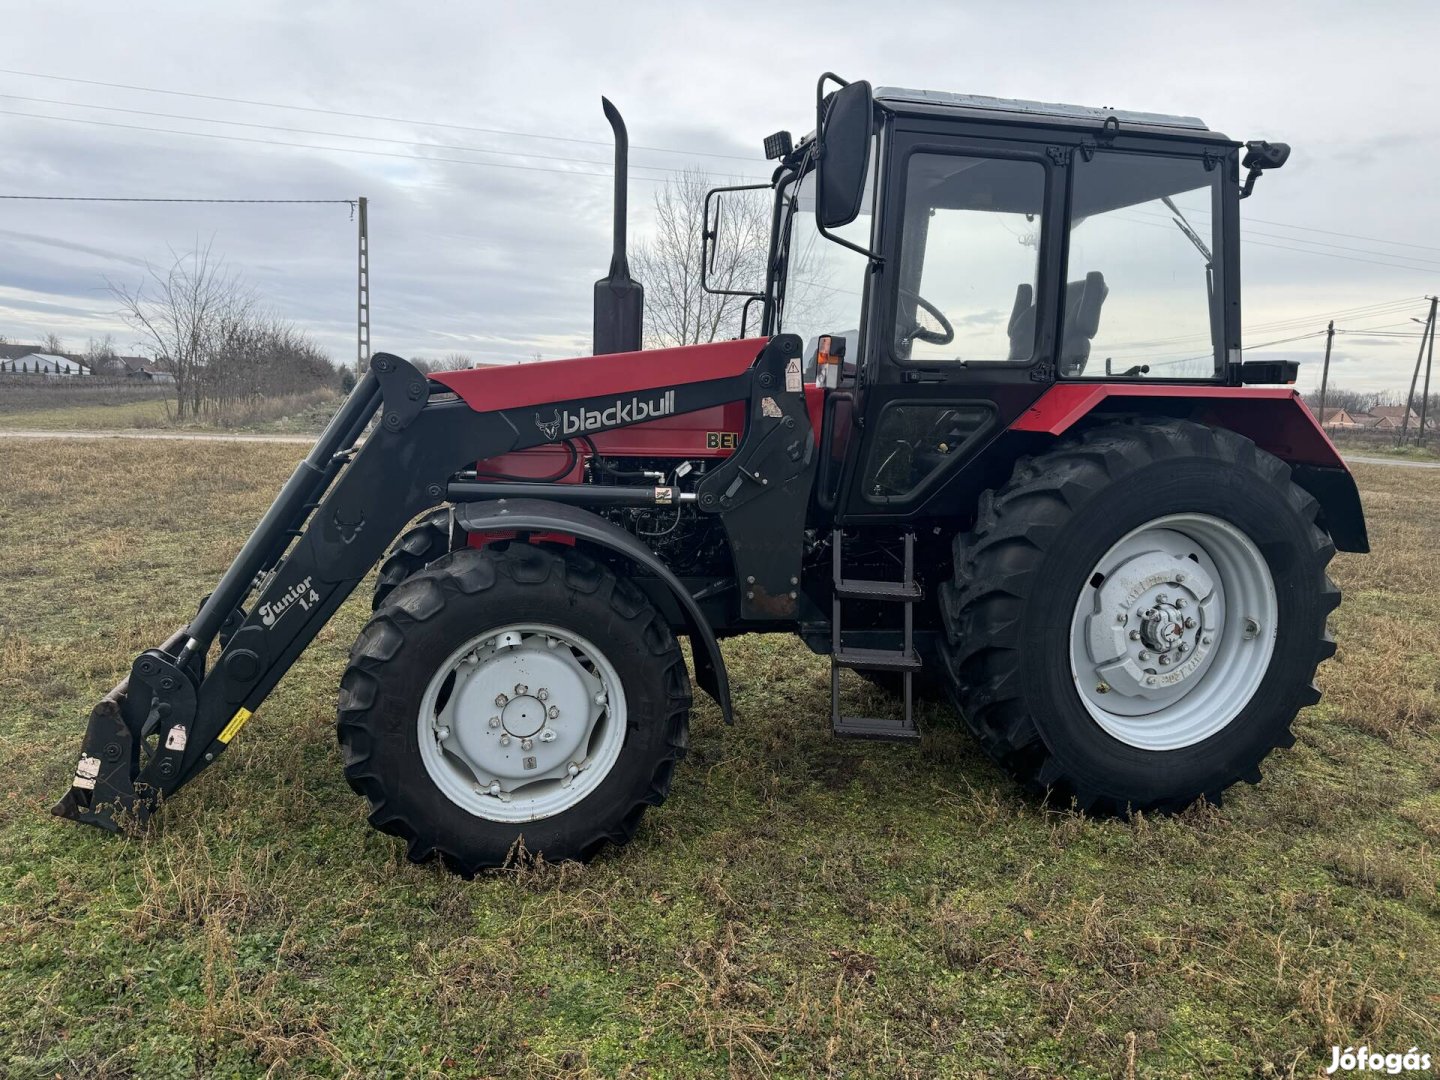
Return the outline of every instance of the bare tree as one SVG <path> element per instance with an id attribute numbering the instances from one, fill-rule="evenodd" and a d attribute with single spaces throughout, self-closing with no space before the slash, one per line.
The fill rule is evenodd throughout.
<path id="1" fill-rule="evenodd" d="M 291 324 L 262 311 L 254 291 L 224 266 L 207 245 L 176 257 L 167 271 L 148 267 L 148 277 L 134 288 L 109 282 L 111 292 L 120 302 L 124 319 L 144 335 L 158 363 L 171 373 L 175 379 L 177 420 L 209 413 L 222 422 L 253 407 L 261 397 L 293 394 L 331 385 L 335 373 L 327 355 Z"/>
<path id="2" fill-rule="evenodd" d="M 636 246 L 629 259 L 633 273 L 645 286 L 646 345 L 656 347 L 702 343 L 738 335 L 744 297 L 714 295 L 701 288 L 701 236 L 706 192 L 715 185 L 705 172 L 692 168 L 669 180 L 655 193 L 656 236 Z M 770 206 L 762 191 L 726 193 L 718 243 L 707 277 L 712 288 L 733 290 L 760 289 L 764 285 L 769 243 Z"/>
<path id="3" fill-rule="evenodd" d="M 122 365 L 119 360 L 112 335 L 107 334 L 99 342 L 93 337 L 89 339 L 84 356 L 84 363 L 92 374 L 123 374 Z"/>
<path id="4" fill-rule="evenodd" d="M 64 342 L 53 332 L 49 332 L 43 340 L 40 351 L 47 354 L 56 355 L 64 352 Z"/>

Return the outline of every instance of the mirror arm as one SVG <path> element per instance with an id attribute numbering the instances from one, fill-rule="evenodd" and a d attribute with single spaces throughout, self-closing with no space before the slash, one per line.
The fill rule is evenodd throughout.
<path id="1" fill-rule="evenodd" d="M 884 258 L 878 254 L 832 233 L 821 224 L 817 214 L 816 221 L 817 232 L 824 238 L 867 257 L 870 261 L 872 271 L 881 269 L 884 265 Z"/>

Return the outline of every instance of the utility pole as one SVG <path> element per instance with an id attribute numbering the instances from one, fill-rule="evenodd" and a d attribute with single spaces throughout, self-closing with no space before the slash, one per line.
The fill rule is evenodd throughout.
<path id="1" fill-rule="evenodd" d="M 1437 297 L 1430 297 L 1430 307 L 1425 326 L 1425 330 L 1422 334 L 1415 367 L 1407 397 L 1400 438 L 1400 444 L 1404 446 L 1408 438 L 1409 417 L 1413 408 L 1414 397 L 1422 360 L 1426 351 L 1426 334 L 1433 334 L 1436 319 L 1437 305 Z"/>
<path id="2" fill-rule="evenodd" d="M 1426 438 L 1428 403 L 1430 392 L 1430 384 L 1436 329 L 1436 300 L 1432 297 L 1432 306 L 1429 335 L 1429 341 L 1425 372 L 1424 387 L 1419 418 L 1420 426 L 1418 442 L 1423 447 Z"/>
<path id="3" fill-rule="evenodd" d="M 1333 319 L 1328 325 L 1319 401 L 1318 419 L 1323 430 L 1325 423 L 1325 409 L 1328 378 L 1328 372 L 1330 364 L 1333 339 L 1335 331 Z"/>
<path id="4" fill-rule="evenodd" d="M 357 317 L 357 352 L 356 375 L 357 380 L 364 375 L 369 361 L 370 345 L 368 261 L 368 199 L 361 195 L 357 202 L 358 242 Z"/>

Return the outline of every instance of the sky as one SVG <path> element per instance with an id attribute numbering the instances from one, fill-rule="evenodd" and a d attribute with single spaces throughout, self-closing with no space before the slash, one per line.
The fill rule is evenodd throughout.
<path id="1" fill-rule="evenodd" d="M 812 2 L 432 3 L 130 0 L 126 3 L 8 4 L 0 86 L 0 195 L 370 200 L 372 347 L 411 356 L 464 352 L 481 361 L 510 361 L 588 353 L 592 283 L 609 269 L 611 136 L 599 105 L 603 93 L 623 111 L 631 135 L 631 238 L 647 235 L 656 186 L 677 169 L 703 167 L 719 182 L 769 177 L 759 146 L 766 133 L 813 128 L 814 79 L 824 69 L 875 83 L 1195 115 L 1237 139 L 1288 140 L 1293 156 L 1242 205 L 1245 340 L 1256 356 L 1302 360 L 1301 388 L 1317 385 L 1324 340 L 1326 320 L 1337 319 L 1331 383 L 1359 390 L 1404 391 L 1414 364 L 1419 318 L 1440 286 L 1440 203 L 1431 195 L 1440 159 L 1430 8 L 1425 3 L 1130 3 Z M 312 332 L 338 362 L 354 358 L 356 232 L 348 205 L 77 203 L 0 200 L 0 335 L 22 342 L 55 331 L 73 351 L 109 332 L 124 353 L 141 342 L 121 321 L 106 282 L 133 285 L 178 254 L 207 243 L 283 317 Z"/>

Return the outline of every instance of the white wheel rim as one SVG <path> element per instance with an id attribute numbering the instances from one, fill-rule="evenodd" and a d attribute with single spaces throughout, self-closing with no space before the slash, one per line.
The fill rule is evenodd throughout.
<path id="1" fill-rule="evenodd" d="M 421 758 L 431 779 L 449 800 L 477 817 L 499 822 L 524 822 L 552 817 L 578 804 L 597 788 L 617 761 L 625 738 L 626 702 L 619 676 L 604 654 L 589 641 L 569 631 L 545 624 L 514 624 L 481 633 L 455 650 L 439 667 L 424 691 L 417 718 Z"/>
<path id="2" fill-rule="evenodd" d="M 1231 724 L 1259 689 L 1273 654 L 1278 622 L 1277 594 L 1268 564 L 1252 540 L 1235 525 L 1209 515 L 1186 513 L 1160 517 L 1126 534 L 1099 560 L 1080 591 L 1071 623 L 1070 662 L 1079 697 L 1092 718 L 1111 736 L 1133 747 L 1154 751 L 1174 750 L 1200 743 Z"/>

